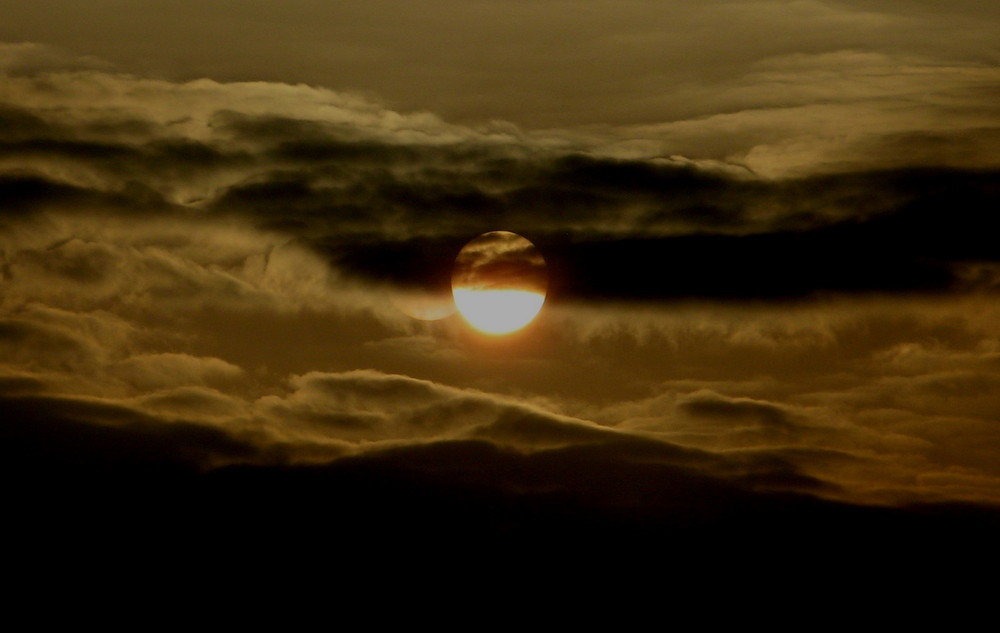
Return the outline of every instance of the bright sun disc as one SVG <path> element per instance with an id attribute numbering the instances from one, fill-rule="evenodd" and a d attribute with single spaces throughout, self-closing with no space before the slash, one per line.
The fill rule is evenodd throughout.
<path id="1" fill-rule="evenodd" d="M 476 329 L 491 334 L 505 334 L 518 330 L 531 322 L 541 309 L 545 299 L 544 294 L 523 290 L 476 290 L 455 288 L 453 292 L 456 306 L 462 316 Z"/>
<path id="2" fill-rule="evenodd" d="M 521 236 L 507 231 L 493 231 L 481 235 L 466 244 L 456 258 L 452 278 L 454 304 L 462 317 L 477 330 L 493 335 L 507 334 L 525 327 L 536 317 L 544 304 L 547 288 L 546 264 L 538 249 L 528 240 Z"/>

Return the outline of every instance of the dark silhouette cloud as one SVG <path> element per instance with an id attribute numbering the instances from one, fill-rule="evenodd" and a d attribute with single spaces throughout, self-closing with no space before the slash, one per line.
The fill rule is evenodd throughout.
<path id="1" fill-rule="evenodd" d="M 0 177 L 0 198 L 5 216 L 32 211 L 51 206 L 64 206 L 92 202 L 96 196 L 82 188 L 57 182 L 35 175 L 10 174 Z"/>
<path id="2" fill-rule="evenodd" d="M 5 466 L 12 474 L 23 468 L 44 475 L 48 469 L 58 470 L 58 476 L 72 477 L 73 470 L 114 472 L 118 468 L 145 470 L 174 469 L 195 471 L 218 460 L 226 461 L 252 458 L 259 453 L 256 448 L 217 429 L 178 421 L 168 423 L 129 408 L 101 402 L 41 396 L 4 397 L 6 414 L 2 429 L 6 449 Z"/>
<path id="3" fill-rule="evenodd" d="M 679 565 L 705 565 L 706 557 L 735 560 L 760 557 L 773 566 L 791 563 L 807 548 L 814 563 L 846 556 L 852 561 L 877 553 L 883 560 L 922 551 L 922 558 L 937 556 L 926 540 L 958 538 L 969 549 L 984 546 L 999 520 L 995 511 L 957 505 L 886 509 L 823 501 L 809 495 L 756 491 L 760 478 L 729 481 L 672 463 L 669 452 L 659 454 L 637 445 L 609 443 L 523 454 L 480 441 L 449 441 L 378 451 L 312 466 L 229 466 L 197 474 L 184 459 L 190 452 L 172 453 L 182 439 L 229 456 L 246 456 L 245 447 L 181 425 L 155 432 L 138 422 L 124 428 L 102 429 L 81 427 L 72 422 L 73 413 L 39 416 L 31 405 L 30 429 L 75 442 L 46 443 L 4 462 L 4 471 L 31 486 L 31 498 L 19 491 L 4 501 L 8 511 L 28 512 L 11 527 L 27 543 L 37 543 L 78 511 L 89 519 L 78 528 L 109 556 L 121 555 L 135 543 L 164 540 L 190 553 L 216 551 L 219 542 L 263 545 L 277 540 L 286 552 L 319 547 L 319 555 L 339 542 L 355 547 L 385 547 L 402 540 L 414 547 L 435 547 L 439 557 L 465 548 L 554 554 L 571 551 L 591 557 L 635 551 Z M 23 428 L 13 430 L 4 422 L 5 447 L 14 439 L 24 448 Z M 141 531 L 121 531 L 135 522 Z"/>
<path id="4" fill-rule="evenodd" d="M 689 225 L 671 235 L 645 236 L 642 232 L 656 229 L 647 222 L 624 227 L 618 235 L 601 234 L 597 217 L 589 229 L 573 234 L 551 232 L 545 225 L 533 227 L 525 218 L 516 223 L 533 229 L 525 233 L 536 243 L 553 270 L 553 289 L 557 296 L 650 299 L 705 297 L 734 298 L 793 298 L 828 292 L 852 293 L 949 291 L 959 284 L 960 263 L 974 261 L 995 261 L 999 255 L 989 236 L 996 231 L 990 210 L 996 206 L 996 173 L 924 170 L 810 179 L 795 184 L 753 185 L 712 180 L 717 196 L 749 209 L 771 203 L 786 212 L 767 224 L 695 205 L 680 213 L 699 220 L 699 229 Z M 324 244 L 349 270 L 402 283 L 418 283 L 417 272 L 428 276 L 422 281 L 429 286 L 454 250 L 455 239 L 420 238 L 398 242 L 348 245 Z M 694 203 L 684 188 L 689 181 L 683 171 L 662 178 L 664 204 Z M 834 198 L 827 208 L 815 209 L 816 197 Z M 726 217 L 726 225 L 718 226 L 715 217 Z M 795 201 L 809 192 L 817 192 L 800 203 Z M 438 262 L 434 270 L 427 270 L 431 261 Z M 641 204 L 641 190 L 635 200 Z"/>

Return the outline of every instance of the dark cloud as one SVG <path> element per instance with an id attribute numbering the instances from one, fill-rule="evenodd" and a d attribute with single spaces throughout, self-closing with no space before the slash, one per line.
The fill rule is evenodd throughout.
<path id="1" fill-rule="evenodd" d="M 33 211 L 50 206 L 68 206 L 78 204 L 87 204 L 91 206 L 99 197 L 83 188 L 56 182 L 42 176 L 23 174 L 0 174 L 0 202 L 5 216 Z"/>
<path id="2" fill-rule="evenodd" d="M 713 418 L 718 418 L 740 422 L 744 421 L 758 424 L 768 427 L 791 430 L 794 426 L 789 417 L 788 413 L 781 408 L 772 404 L 757 402 L 749 400 L 737 400 L 722 398 L 712 394 L 696 394 L 677 405 L 681 411 L 696 417 Z"/>
<path id="3" fill-rule="evenodd" d="M 31 366 L 68 367 L 77 367 L 88 364 L 99 352 L 99 348 L 91 341 L 67 328 L 40 323 L 25 319 L 1 319 L 0 324 L 0 349 L 4 350 L 5 360 Z"/>
<path id="4" fill-rule="evenodd" d="M 182 428 L 155 440 L 128 431 L 105 433 L 98 439 L 76 428 L 77 445 L 50 446 L 32 458 L 30 472 L 4 465 L 50 504 L 32 504 L 20 494 L 6 500 L 8 510 L 31 511 L 13 529 L 34 528 L 19 535 L 31 544 L 51 533 L 54 523 L 86 510 L 87 522 L 78 527 L 111 556 L 136 543 L 162 539 L 189 552 L 218 552 L 219 543 L 281 547 L 286 553 L 318 548 L 309 559 L 323 558 L 344 545 L 392 550 L 434 547 L 437 557 L 460 551 L 558 554 L 573 552 L 593 565 L 607 555 L 632 552 L 682 565 L 726 564 L 758 556 L 772 565 L 789 564 L 809 548 L 811 563 L 879 554 L 880 558 L 908 555 L 937 556 L 928 543 L 956 537 L 969 548 L 985 546 L 998 518 L 995 511 L 961 506 L 928 506 L 894 510 L 823 501 L 811 496 L 755 491 L 747 483 L 730 482 L 658 460 L 647 450 L 612 444 L 522 454 L 480 441 L 441 442 L 374 452 L 313 466 L 230 466 L 200 474 L 153 460 L 158 450 L 191 430 Z M 111 471 L 92 470 L 89 455 L 120 456 Z M 46 428 L 58 437 L 67 437 L 67 428 Z M 121 531 L 135 522 L 142 526 L 140 532 Z M 34 488 L 44 476 L 47 486 Z M 116 462 L 100 461 L 101 469 Z"/>
<path id="5" fill-rule="evenodd" d="M 413 238 L 403 241 L 390 241 L 374 238 L 353 240 L 326 238 L 316 243 L 316 248 L 328 255 L 337 266 L 350 274 L 360 277 L 389 282 L 405 286 L 438 290 L 442 289 L 450 291 L 452 274 L 456 257 L 466 242 L 466 236 L 457 236 Z"/>
<path id="6" fill-rule="evenodd" d="M 218 429 L 179 421 L 168 423 L 130 408 L 96 401 L 42 396 L 4 397 L 5 416 L 2 426 L 5 468 L 10 475 L 22 470 L 47 476 L 50 470 L 62 477 L 71 477 L 77 469 L 84 475 L 94 471 L 114 472 L 119 469 L 194 471 L 215 463 L 256 458 L 260 453 L 257 448 Z"/>
<path id="7" fill-rule="evenodd" d="M 27 110 L 0 103 L 0 136 L 8 143 L 39 137 L 53 136 L 53 126 L 40 117 L 33 114 Z"/>
<path id="8" fill-rule="evenodd" d="M 627 193 L 601 189 L 599 180 L 588 185 L 594 196 L 620 197 L 622 201 L 591 217 L 592 225 L 577 233 L 554 233 L 546 225 L 552 214 L 533 228 L 527 217 L 513 222 L 530 228 L 524 233 L 538 245 L 552 271 L 555 296 L 654 299 L 702 297 L 741 298 L 792 298 L 827 292 L 917 292 L 950 290 L 958 283 L 957 266 L 966 261 L 995 261 L 999 254 L 989 237 L 996 229 L 990 210 L 997 205 L 997 173 L 923 170 L 815 178 L 789 184 L 748 184 L 688 175 L 687 170 L 663 169 L 658 204 L 682 207 L 661 219 L 659 231 L 681 234 L 646 237 L 641 233 L 658 230 L 654 224 L 642 221 L 620 228 L 617 237 L 599 231 L 611 229 L 611 217 L 629 204 L 653 204 L 640 187 Z M 454 251 L 459 238 L 416 238 L 401 242 L 343 245 L 324 243 L 349 270 L 402 283 L 413 283 L 421 273 L 429 276 L 423 283 L 430 286 Z M 782 212 L 768 222 L 754 219 L 750 210 L 768 205 Z M 707 203 L 712 190 L 739 209 L 731 213 Z M 688 186 L 694 183 L 705 192 L 693 197 Z M 824 197 L 829 200 L 827 208 L 815 208 Z M 628 163 L 616 165 L 615 170 L 629 171 Z M 680 226 L 670 224 L 671 218 L 681 218 Z M 655 172 L 640 168 L 644 178 Z M 577 221 L 588 217 L 586 207 Z M 519 212 L 510 209 L 511 220 Z"/>
<path id="9" fill-rule="evenodd" d="M 26 395 L 38 393 L 46 390 L 46 386 L 45 382 L 36 378 L 28 376 L 0 376 L 0 396 L 7 396 Z"/>
<path id="10" fill-rule="evenodd" d="M 110 277 L 115 266 L 121 262 L 115 251 L 106 244 L 86 243 L 76 238 L 65 242 L 54 244 L 44 251 L 26 251 L 18 264 L 33 267 L 55 277 L 62 277 L 76 282 L 87 283 L 98 283 Z"/>
<path id="11" fill-rule="evenodd" d="M 116 144 L 81 141 L 38 139 L 34 139 L 17 143 L 5 144 L 0 151 L 1 158 L 21 157 L 27 158 L 72 159 L 94 165 L 114 164 L 121 164 L 135 159 L 139 154 L 128 147 Z"/>

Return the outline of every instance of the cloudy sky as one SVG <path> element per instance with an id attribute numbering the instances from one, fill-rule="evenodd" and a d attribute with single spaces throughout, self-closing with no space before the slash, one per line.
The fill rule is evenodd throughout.
<path id="1" fill-rule="evenodd" d="M 205 525 L 277 524 L 370 534 L 372 530 L 497 538 L 729 533 L 778 539 L 777 530 L 937 534 L 988 531 L 1000 524 L 1000 259 L 994 221 L 1000 201 L 1000 4 L 986 0 L 696 1 L 692 0 L 162 1 L 0 1 L 0 388 L 4 465 L 26 532 L 50 528 L 50 518 L 130 516 L 137 531 L 204 516 Z M 455 257 L 469 240 L 494 229 L 516 232 L 533 242 L 547 263 L 549 294 L 539 317 L 522 331 L 496 338 L 478 333 L 456 314 L 432 321 L 413 318 L 413 305 L 446 301 Z"/>

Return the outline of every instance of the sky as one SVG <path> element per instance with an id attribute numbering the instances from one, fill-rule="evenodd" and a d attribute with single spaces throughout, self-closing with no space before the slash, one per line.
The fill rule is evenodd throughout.
<path id="1" fill-rule="evenodd" d="M 696 1 L 605 0 L 135 1 L 0 1 L 0 430 L 15 524 L 24 535 L 82 533 L 111 542 L 110 526 L 128 525 L 128 536 L 183 534 L 189 543 L 230 535 L 325 538 L 470 540 L 481 544 L 639 543 L 665 555 L 737 554 L 756 548 L 879 546 L 913 554 L 909 537 L 985 542 L 1000 524 L 1000 260 L 994 220 L 1000 204 L 1000 5 L 986 0 Z M 414 318 L 414 305 L 449 305 L 454 261 L 465 244 L 487 231 L 510 231 L 529 239 L 544 260 L 548 293 L 537 319 L 513 335 L 484 336 L 453 312 L 434 321 Z"/>

